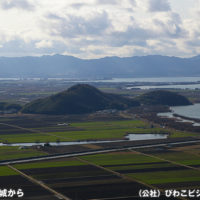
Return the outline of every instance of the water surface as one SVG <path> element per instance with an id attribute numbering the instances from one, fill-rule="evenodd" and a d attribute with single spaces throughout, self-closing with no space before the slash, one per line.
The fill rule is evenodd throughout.
<path id="1" fill-rule="evenodd" d="M 83 141 L 65 142 L 50 142 L 49 144 L 53 146 L 69 145 L 73 145 L 90 144 L 107 143 L 114 142 L 131 141 L 143 140 L 160 139 L 165 139 L 169 136 L 166 134 L 127 134 L 129 135 L 125 136 L 125 139 L 121 140 L 114 140 L 96 141 Z M 6 144 L 0 143 L 0 146 L 28 146 L 39 145 L 43 145 L 46 143 L 18 143 Z"/>
<path id="2" fill-rule="evenodd" d="M 143 90 L 154 89 L 189 89 L 191 90 L 200 89 L 200 84 L 171 84 L 169 85 L 163 85 L 151 86 L 153 85 L 149 86 L 150 85 L 136 86 L 126 87 L 126 89 L 134 89 L 138 88 Z"/>
<path id="3" fill-rule="evenodd" d="M 193 119 L 200 119 L 200 104 L 193 104 L 195 105 L 181 106 L 176 106 L 170 107 L 170 110 L 173 112 L 158 113 L 157 115 L 161 117 L 173 118 L 178 122 L 183 122 L 192 123 L 194 127 L 195 126 L 200 126 L 200 123 L 199 123 L 194 120 Z M 191 119 L 185 119 L 180 116 L 191 118 L 193 118 Z M 174 114 L 180 115 L 178 116 L 174 116 Z"/>
<path id="4" fill-rule="evenodd" d="M 195 105 L 181 106 L 176 106 L 169 108 L 171 109 L 173 113 L 186 117 L 198 119 L 200 119 L 200 104 L 193 104 Z"/>

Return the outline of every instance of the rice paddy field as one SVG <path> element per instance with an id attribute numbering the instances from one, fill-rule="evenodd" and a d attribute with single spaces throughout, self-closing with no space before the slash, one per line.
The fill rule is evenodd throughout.
<path id="1" fill-rule="evenodd" d="M 94 165 L 85 163 L 76 159 L 63 159 L 52 162 L 54 161 L 35 163 L 31 164 L 13 165 L 18 169 L 24 173 L 42 182 L 57 191 L 65 195 L 71 199 L 102 199 L 107 198 L 114 199 L 117 197 L 130 197 L 134 199 L 138 199 L 138 193 L 139 189 L 149 188 L 137 182 L 125 179 L 113 173 Z"/>
<path id="2" fill-rule="evenodd" d="M 32 149 L 20 149 L 19 147 L 15 146 L 3 146 L 1 147 L 0 148 L 0 161 L 5 160 L 9 160 L 13 159 L 24 158 L 40 156 L 47 155 L 47 153 L 39 151 Z"/>
<path id="3" fill-rule="evenodd" d="M 192 133 L 187 133 L 179 131 L 170 130 L 157 126 L 153 126 L 149 123 L 141 120 L 135 119 L 131 120 L 123 119 L 115 121 L 110 118 L 110 120 L 95 121 L 87 122 L 74 122 L 77 117 L 71 119 L 63 116 L 33 116 L 21 115 L 23 116 L 11 117 L 0 117 L 0 143 L 27 143 L 52 142 L 63 141 L 67 142 L 71 141 L 92 140 L 117 140 L 124 139 L 125 136 L 130 133 L 139 134 L 147 134 L 151 133 L 156 134 L 156 133 L 161 134 L 166 133 L 170 135 L 169 137 L 179 137 L 196 136 Z M 80 115 L 76 120 L 80 119 Z"/>
<path id="4" fill-rule="evenodd" d="M 6 197 L 0 199 L 24 199 L 22 200 L 30 199 L 35 200 L 39 199 L 50 200 L 54 200 L 59 199 L 48 191 L 41 187 L 36 184 L 35 184 L 23 177 L 18 173 L 6 166 L 1 166 L 0 169 L 0 189 L 2 190 L 7 189 L 5 190 L 9 190 L 11 189 L 17 192 L 20 189 L 23 193 L 23 197 L 18 198 L 17 194 L 13 194 L 15 195 L 11 198 Z M 6 193 L 7 195 L 9 194 L 7 193 Z"/>
<path id="5" fill-rule="evenodd" d="M 153 127 L 149 124 L 140 120 L 135 120 L 101 121 L 97 121 L 76 123 L 70 122 L 60 117 L 49 118 L 48 115 L 46 118 L 42 117 L 38 119 L 36 116 L 32 118 L 27 116 L 23 116 L 19 119 L 13 118 L 0 118 L 0 142 L 9 143 L 22 143 L 31 142 L 35 143 L 42 142 L 70 141 L 85 140 L 110 140 L 123 139 L 129 133 L 135 133 L 139 134 L 144 133 L 166 133 L 166 130 L 159 127 Z"/>
<path id="6" fill-rule="evenodd" d="M 200 177 L 199 162 L 200 158 L 184 152 L 180 152 L 172 151 L 165 154 L 164 152 L 160 153 L 155 150 L 155 154 L 146 154 L 135 152 L 122 152 L 106 154 L 98 155 L 86 156 L 82 158 L 90 162 L 93 162 L 106 168 L 107 169 L 117 172 L 126 176 L 132 178 L 137 181 L 150 185 L 157 188 L 161 190 L 173 188 L 174 189 L 198 189 L 200 185 Z"/>
<path id="7" fill-rule="evenodd" d="M 161 195 L 159 199 L 167 199 L 164 194 L 165 190 L 170 189 L 185 190 L 198 189 L 200 185 L 200 178 L 199 157 L 197 156 L 181 150 L 182 146 L 177 149 L 169 148 L 165 154 L 163 150 L 157 148 L 143 149 L 139 152 L 133 151 L 125 151 L 70 158 L 56 159 L 52 160 L 12 165 L 12 167 L 52 189 L 71 199 L 81 200 L 94 199 L 140 199 L 139 194 L 140 190 L 149 189 L 147 190 L 154 189 L 161 191 Z M 24 176 L 18 174 L 8 167 L 0 167 L 0 176 L 9 177 L 7 180 L 12 180 L 12 178 L 24 179 Z M 44 188 L 40 188 L 41 194 L 45 197 L 49 195 L 49 192 L 43 194 L 42 192 Z M 31 194 L 26 185 L 24 188 L 25 193 Z M 52 193 L 51 198 L 57 198 Z"/>
<path id="8" fill-rule="evenodd" d="M 169 199 L 164 196 L 165 190 L 170 189 L 199 189 L 200 185 L 200 146 L 198 142 L 190 145 L 144 148 L 136 151 L 130 150 L 76 157 L 59 159 L 53 159 L 45 161 L 0 166 L 0 188 L 12 188 L 17 189 L 22 188 L 25 195 L 22 199 L 30 200 L 43 199 L 53 200 L 58 199 L 85 200 L 100 199 L 98 200 L 134 199 L 140 199 L 139 194 L 140 190 L 149 189 L 161 190 L 161 197 L 157 199 Z M 139 134 L 146 133 L 169 133 L 171 138 L 176 138 L 190 136 L 197 136 L 186 132 L 177 131 L 156 126 L 144 121 L 137 119 L 99 120 L 78 121 L 76 117 L 69 118 L 65 116 L 20 116 L 6 117 L 0 117 L 0 143 L 16 143 L 31 142 L 35 144 L 42 142 L 79 141 L 84 140 L 114 140 L 123 139 L 126 134 L 133 133 Z M 109 148 L 109 143 L 103 144 L 88 144 L 76 146 L 63 146 L 58 149 L 54 147 L 40 149 L 34 148 L 21 149 L 15 146 L 0 146 L 0 161 L 13 159 L 34 157 L 57 153 L 67 153 L 99 149 Z M 130 143 L 135 145 L 136 143 Z"/>

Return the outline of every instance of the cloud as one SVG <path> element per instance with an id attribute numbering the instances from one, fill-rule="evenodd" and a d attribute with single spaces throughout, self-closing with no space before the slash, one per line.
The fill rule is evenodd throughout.
<path id="1" fill-rule="evenodd" d="M 187 30 L 184 29 L 182 25 L 182 21 L 180 17 L 177 13 L 170 13 L 165 16 L 166 17 L 155 19 L 153 21 L 154 25 L 155 25 L 163 36 L 173 39 L 174 38 L 181 38 L 187 35 Z"/>
<path id="2" fill-rule="evenodd" d="M 35 45 L 37 49 L 38 47 L 38 49 L 41 48 L 49 48 L 53 46 L 53 43 L 51 41 L 43 40 L 39 42 L 38 41 Z"/>
<path id="3" fill-rule="evenodd" d="M 85 6 L 88 6 L 90 4 L 82 3 L 74 3 L 70 5 L 72 7 L 76 9 L 79 9 Z"/>
<path id="4" fill-rule="evenodd" d="M 1 0 L 0 3 L 0 5 L 3 9 L 8 10 L 14 8 L 18 8 L 26 10 L 32 10 L 34 9 L 34 5 L 30 3 L 26 0 Z"/>
<path id="5" fill-rule="evenodd" d="M 129 3 L 134 6 L 136 6 L 136 1 L 134 0 L 129 0 Z"/>
<path id="6" fill-rule="evenodd" d="M 107 4 L 114 5 L 119 3 L 119 0 L 96 0 L 96 3 L 99 4 Z"/>
<path id="7" fill-rule="evenodd" d="M 78 57 L 87 58 L 93 58 L 107 56 L 130 56 L 135 55 L 158 54 L 181 56 L 190 56 L 196 53 L 200 54 L 200 50 L 199 46 L 200 40 L 199 4 L 194 3 L 199 0 L 189 0 L 193 3 L 188 3 L 188 0 L 180 0 L 181 2 L 170 0 L 95 0 L 89 0 L 85 1 L 77 0 L 60 0 L 56 2 L 52 0 L 0 0 L 0 7 L 2 8 L 0 14 L 0 50 L 0 55 L 18 55 L 49 54 L 56 53 L 73 55 Z M 29 10 L 34 12 L 22 12 L 18 9 Z M 187 8 L 191 5 L 190 9 Z M 7 12 L 9 10 L 13 11 Z"/>
<path id="8" fill-rule="evenodd" d="M 52 35 L 57 35 L 66 38 L 73 38 L 81 36 L 90 36 L 99 35 L 103 33 L 107 28 L 111 26 L 107 13 L 105 11 L 101 13 L 95 13 L 92 17 L 88 18 L 89 19 L 79 16 L 68 15 L 65 17 L 61 17 L 57 15 L 49 14 L 46 17 L 47 21 L 45 20 L 42 25 L 43 26 L 44 24 L 48 24 L 46 28 L 50 33 Z M 47 19 L 54 19 L 54 21 L 50 21 Z"/>
<path id="9" fill-rule="evenodd" d="M 171 9 L 170 5 L 168 0 L 149 0 L 149 11 L 152 12 L 161 12 L 170 11 Z"/>

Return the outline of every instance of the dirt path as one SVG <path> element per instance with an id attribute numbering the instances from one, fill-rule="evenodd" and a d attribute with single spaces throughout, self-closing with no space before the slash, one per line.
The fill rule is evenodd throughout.
<path id="1" fill-rule="evenodd" d="M 93 163 L 86 160 L 82 159 L 78 157 L 75 157 L 76 159 L 87 164 L 94 166 L 103 170 L 111 173 L 123 179 L 131 181 L 137 182 L 141 184 L 147 186 L 145 187 L 156 189 L 156 187 L 152 186 L 140 181 L 129 177 L 120 173 L 104 167 Z"/>
<path id="2" fill-rule="evenodd" d="M 42 187 L 52 193 L 60 199 L 68 200 L 72 200 L 71 199 L 58 192 L 51 188 L 46 185 L 40 181 L 37 180 L 30 176 L 29 176 L 21 171 L 17 169 L 10 165 L 8 165 L 9 168 L 15 171 L 27 179 L 33 183 L 34 183 Z"/>
<path id="3" fill-rule="evenodd" d="M 82 159 L 78 157 L 74 157 L 78 160 L 85 163 L 96 167 L 109 172 L 115 175 L 116 175 L 121 178 L 127 180 L 134 182 L 136 182 L 141 184 L 151 189 L 161 190 L 159 191 L 163 192 L 161 193 L 164 194 L 164 190 L 148 184 L 141 181 L 137 179 L 132 178 L 118 172 L 114 171 L 110 169 L 108 169 L 104 167 L 93 163 L 86 160 Z M 188 200 L 186 199 L 182 197 L 181 197 L 177 199 Z M 119 199 L 122 197 L 118 198 Z M 105 198 L 104 200 L 106 200 Z"/>

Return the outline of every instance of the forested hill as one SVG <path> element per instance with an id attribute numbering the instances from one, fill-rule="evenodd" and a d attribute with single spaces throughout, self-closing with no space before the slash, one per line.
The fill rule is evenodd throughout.
<path id="1" fill-rule="evenodd" d="M 134 99 L 125 97 L 115 94 L 105 93 L 94 87 L 86 84 L 78 84 L 71 87 L 67 90 L 45 98 L 36 100 L 32 102 L 25 105 L 21 111 L 24 113 L 47 114 L 54 114 L 58 115 L 63 114 L 81 114 L 94 112 L 102 110 L 114 109 L 121 110 L 127 109 L 135 106 L 146 105 L 164 105 L 173 106 L 186 105 L 190 105 L 191 103 L 187 98 L 174 92 L 158 90 L 154 91 L 148 92 L 139 96 Z"/>
<path id="2" fill-rule="evenodd" d="M 110 109 L 125 109 L 131 107 L 141 105 L 137 101 L 114 94 L 110 94 L 102 92 L 94 87 L 86 84 L 79 84 L 74 86 L 73 86 L 67 90 L 43 99 L 39 99 L 32 102 L 24 106 L 22 110 L 23 113 L 47 114 L 80 114 L 93 112 L 101 110 Z"/>
<path id="3" fill-rule="evenodd" d="M 158 90 L 154 91 L 148 92 L 138 97 L 137 99 L 141 104 L 148 105 L 163 105 L 174 106 L 191 105 L 192 103 L 185 97 L 181 95 L 174 92 L 162 90 Z"/>
<path id="4" fill-rule="evenodd" d="M 56 55 L 51 56 L 31 57 L 20 57 L 16 58 L 0 57 L 0 78 L 7 77 L 57 77 L 80 78 L 102 78 L 125 77 L 155 77 L 178 76 L 200 76 L 200 56 L 189 58 L 180 58 L 176 57 L 160 56 L 156 55 L 154 56 L 128 57 L 124 58 L 116 57 L 107 57 L 99 59 L 80 59 L 72 56 Z"/>

